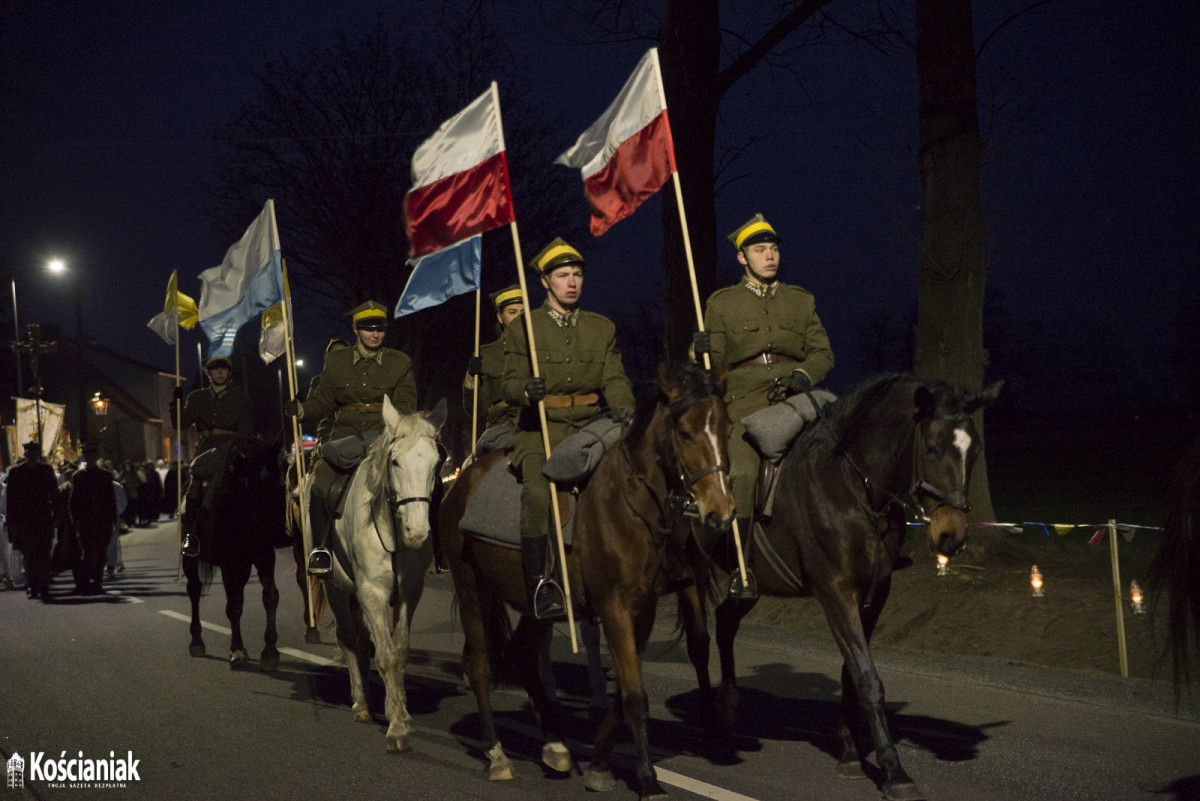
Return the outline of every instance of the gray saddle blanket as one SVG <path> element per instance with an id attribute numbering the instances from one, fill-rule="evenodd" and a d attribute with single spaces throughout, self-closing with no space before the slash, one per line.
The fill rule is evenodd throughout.
<path id="1" fill-rule="evenodd" d="M 749 438 L 764 457 L 775 463 L 784 456 L 805 425 L 814 421 L 819 417 L 820 409 L 836 400 L 836 396 L 825 390 L 818 389 L 807 394 L 803 393 L 793 396 L 785 401 L 771 405 L 742 419 Z"/>
<path id="2" fill-rule="evenodd" d="M 332 466 L 340 470 L 350 470 L 357 466 L 365 457 L 366 453 L 370 446 L 381 433 L 378 429 L 370 429 L 361 435 L 355 434 L 326 442 L 320 446 L 320 456 Z"/>
<path id="3" fill-rule="evenodd" d="M 521 537 L 520 526 L 520 508 L 521 486 L 508 461 L 504 459 L 496 463 L 476 489 L 459 524 L 462 530 L 490 543 L 519 550 Z M 566 521 L 563 530 L 564 544 L 571 545 L 571 521 Z M 575 506 L 575 497 L 571 494 L 571 511 Z"/>
<path id="4" fill-rule="evenodd" d="M 578 432 L 565 438 L 553 451 L 543 470 L 543 474 L 552 481 L 564 484 L 580 483 L 593 473 L 604 454 L 620 438 L 623 428 L 621 424 L 607 417 L 599 417 L 586 425 Z"/>
<path id="5" fill-rule="evenodd" d="M 480 455 L 493 450 L 509 451 L 514 447 L 513 428 L 508 422 L 488 427 L 479 438 L 476 448 L 476 454 Z"/>

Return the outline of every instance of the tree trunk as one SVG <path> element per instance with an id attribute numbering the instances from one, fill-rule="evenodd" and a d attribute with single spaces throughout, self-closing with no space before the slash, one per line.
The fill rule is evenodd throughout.
<path id="1" fill-rule="evenodd" d="M 922 243 L 918 280 L 918 314 L 914 342 L 914 373 L 920 377 L 955 382 L 975 391 L 980 391 L 987 359 L 981 335 L 986 271 L 982 201 L 982 169 L 984 145 L 978 126 L 976 74 L 971 3 L 963 0 L 916 0 L 916 63 L 919 82 L 919 112 Z M 994 520 L 985 461 L 982 454 L 975 467 L 970 489 L 974 520 Z M 982 412 L 976 422 L 982 436 Z"/>
<path id="2" fill-rule="evenodd" d="M 660 38 L 660 55 L 670 120 L 702 308 L 715 286 L 717 260 L 714 157 L 717 117 L 721 94 L 718 84 L 720 41 L 719 14 L 716 0 L 664 0 Z M 674 185 L 669 181 L 662 191 L 662 245 L 665 345 L 668 358 L 681 359 L 697 326 L 697 322 Z"/>

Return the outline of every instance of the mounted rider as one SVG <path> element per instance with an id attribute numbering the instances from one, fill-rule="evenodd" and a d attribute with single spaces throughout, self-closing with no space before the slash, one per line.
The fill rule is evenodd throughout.
<path id="1" fill-rule="evenodd" d="M 226 357 L 214 357 L 205 361 L 205 369 L 210 384 L 206 387 L 194 390 L 188 394 L 179 419 L 172 420 L 180 435 L 190 426 L 195 426 L 201 438 L 194 451 L 197 457 L 214 449 L 223 463 L 237 439 L 252 439 L 254 435 L 252 403 L 248 394 L 230 384 L 232 361 Z M 184 556 L 198 556 L 200 543 L 194 529 L 201 505 L 211 498 L 220 482 L 223 471 L 219 470 L 209 479 L 202 479 L 193 473 L 190 477 L 186 495 L 187 501 L 182 525 L 184 537 L 181 549 Z M 172 397 L 177 401 L 182 399 L 182 390 L 176 386 Z M 177 404 L 171 403 L 171 414 L 175 419 Z M 196 461 L 194 457 L 192 471 L 196 470 Z"/>
<path id="2" fill-rule="evenodd" d="M 694 351 L 697 357 L 708 351 L 715 361 L 725 361 L 728 366 L 725 401 L 734 425 L 729 442 L 732 489 L 737 508 L 738 529 L 749 538 L 761 455 L 747 439 L 743 418 L 798 393 L 808 391 L 821 382 L 835 364 L 826 332 L 817 314 L 813 294 L 803 288 L 778 281 L 780 237 L 761 214 L 757 214 L 727 237 L 734 246 L 744 275 L 738 284 L 715 291 L 708 299 L 704 321 L 706 330 L 694 335 Z M 730 590 L 731 597 L 751 599 L 756 597 L 755 583 L 747 567 L 747 584 L 744 588 L 736 572 Z"/>
<path id="3" fill-rule="evenodd" d="M 511 460 L 522 480 L 520 521 L 522 561 L 531 609 L 538 618 L 558 616 L 566 611 L 563 590 L 553 578 L 545 578 L 551 501 L 549 483 L 543 473 L 546 460 L 537 407 L 544 400 L 550 448 L 578 430 L 605 406 L 623 418 L 632 413 L 635 398 L 615 343 L 615 326 L 607 317 L 579 309 L 585 262 L 579 252 L 561 238 L 555 238 L 531 262 L 548 294 L 545 304 L 528 314 L 537 350 L 539 377 L 533 378 L 524 320 L 518 318 L 507 325 L 504 342 L 505 362 L 501 387 L 503 400 L 520 409 Z"/>
<path id="4" fill-rule="evenodd" d="M 478 407 L 485 415 L 485 429 L 506 423 L 515 424 L 519 409 L 508 404 L 502 397 L 501 385 L 504 369 L 504 343 L 506 327 L 511 321 L 520 317 L 525 311 L 524 299 L 519 285 L 512 285 L 490 294 L 495 310 L 497 323 L 495 340 L 481 347 L 478 357 L 471 357 L 463 384 L 463 406 L 468 415 L 473 414 L 475 377 L 479 377 L 479 396 Z"/>
<path id="5" fill-rule="evenodd" d="M 352 347 L 327 353 L 320 380 L 303 401 L 294 399 L 288 403 L 287 413 L 298 415 L 303 422 L 319 422 L 331 417 L 333 421 L 327 437 L 330 442 L 353 435 L 362 436 L 371 430 L 383 428 L 383 399 L 387 396 L 400 414 L 413 414 L 417 407 L 417 392 L 410 358 L 401 351 L 383 346 L 388 324 L 387 308 L 374 301 L 367 301 L 349 312 L 356 341 Z M 313 479 L 310 497 L 310 516 L 313 544 L 308 563 L 308 572 L 315 575 L 326 575 L 332 568 L 332 556 L 327 547 L 331 511 L 326 502 L 335 480 L 341 474 L 322 454 L 312 468 Z"/>

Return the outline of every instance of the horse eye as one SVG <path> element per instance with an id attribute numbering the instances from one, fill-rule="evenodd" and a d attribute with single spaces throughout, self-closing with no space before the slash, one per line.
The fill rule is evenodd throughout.
<path id="1" fill-rule="evenodd" d="M 680 439 L 686 442 L 690 442 L 693 441 L 693 437 L 689 432 L 685 431 L 681 431 L 679 434 Z"/>
<path id="2" fill-rule="evenodd" d="M 931 456 L 937 456 L 940 450 L 935 446 L 926 446 L 926 453 Z"/>

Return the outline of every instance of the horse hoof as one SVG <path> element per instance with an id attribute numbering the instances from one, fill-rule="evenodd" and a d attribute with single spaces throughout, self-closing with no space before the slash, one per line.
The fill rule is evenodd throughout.
<path id="1" fill-rule="evenodd" d="M 542 751 L 542 761 L 544 765 L 554 771 L 561 773 L 570 773 L 572 766 L 571 757 L 568 749 L 560 742 L 554 742 L 545 744 Z"/>
<path id="2" fill-rule="evenodd" d="M 192 643 L 189 647 L 189 654 L 193 657 L 204 657 L 206 654 L 206 649 L 204 643 Z"/>
<path id="3" fill-rule="evenodd" d="M 312 627 L 308 627 L 305 633 L 304 639 L 306 644 L 321 644 L 321 637 L 319 629 Z"/>
<path id="4" fill-rule="evenodd" d="M 411 750 L 412 746 L 408 735 L 394 736 L 388 735 L 386 742 L 386 747 L 388 752 L 400 753 L 406 751 Z"/>
<path id="5" fill-rule="evenodd" d="M 602 771 L 586 769 L 583 774 L 585 789 L 597 792 L 606 792 L 614 790 L 617 786 L 615 780 L 611 771 L 606 770 Z"/>
<path id="6" fill-rule="evenodd" d="M 265 650 L 260 656 L 260 669 L 264 672 L 273 672 L 278 668 L 280 661 L 279 652 L 269 653 Z"/>
<path id="7" fill-rule="evenodd" d="M 244 649 L 238 649 L 231 652 L 230 659 L 229 659 L 231 667 L 245 663 L 249 661 L 249 653 Z"/>
<path id="8" fill-rule="evenodd" d="M 849 761 L 839 762 L 836 769 L 836 774 L 838 778 L 847 779 L 862 779 L 867 778 L 867 775 L 858 759 Z"/>
<path id="9" fill-rule="evenodd" d="M 925 801 L 926 797 L 913 782 L 902 782 L 891 785 L 885 785 L 882 789 L 884 797 L 888 801 Z"/>
<path id="10" fill-rule="evenodd" d="M 503 781 L 515 779 L 515 773 L 512 764 L 506 759 L 503 764 L 493 764 L 488 767 L 488 781 Z"/>
<path id="11" fill-rule="evenodd" d="M 372 722 L 372 716 L 368 710 L 356 710 L 353 714 L 353 721 L 359 723 L 368 723 Z"/>
<path id="12" fill-rule="evenodd" d="M 657 781 L 651 780 L 643 789 L 639 797 L 639 801 L 660 801 L 668 797 L 667 793 L 663 789 Z"/>

